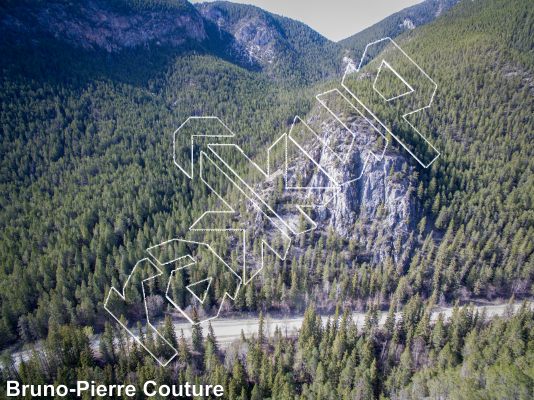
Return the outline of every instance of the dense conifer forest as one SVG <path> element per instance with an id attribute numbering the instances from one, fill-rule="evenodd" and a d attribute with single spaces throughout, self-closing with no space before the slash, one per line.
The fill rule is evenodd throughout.
<path id="1" fill-rule="evenodd" d="M 2 78 L 0 82 L 0 298 L 1 394 L 8 378 L 24 382 L 74 385 L 76 379 L 141 384 L 150 378 L 165 384 L 186 382 L 223 384 L 227 399 L 328 399 L 413 398 L 526 399 L 534 397 L 534 316 L 528 301 L 515 313 L 510 305 L 503 317 L 489 318 L 470 307 L 469 302 L 530 300 L 534 294 L 534 74 L 534 8 L 529 0 L 462 1 L 432 23 L 405 32 L 394 40 L 439 84 L 433 107 L 422 123 L 442 156 L 426 170 L 407 156 L 413 170 L 409 178 L 399 171 L 386 179 L 410 179 L 410 194 L 419 204 L 417 215 L 410 216 L 413 230 L 395 241 L 380 231 L 379 222 L 388 216 L 379 213 L 374 222 L 358 220 L 348 238 L 326 229 L 303 236 L 286 262 L 269 256 L 262 276 L 237 294 L 233 313 L 276 314 L 306 314 L 299 336 L 288 336 L 279 329 L 269 335 L 261 325 L 258 337 L 245 337 L 223 349 L 212 330 L 194 327 L 192 342 L 175 333 L 166 309 L 161 310 L 163 336 L 179 348 L 179 359 L 163 369 L 114 324 L 102 304 L 111 287 L 120 287 L 147 247 L 172 238 L 185 237 L 189 226 L 216 200 L 205 186 L 186 179 L 172 163 L 172 132 L 191 115 L 217 115 L 237 134 L 236 141 L 250 158 L 258 158 L 291 125 L 294 116 L 312 113 L 315 95 L 327 87 L 340 87 L 343 54 L 358 53 L 362 38 L 331 43 L 302 24 L 252 8 L 220 3 L 228 19 L 261 18 L 284 33 L 276 46 L 279 56 L 272 65 L 246 64 L 225 52 L 228 40 L 206 21 L 206 41 L 187 40 L 180 46 L 165 45 L 126 48 L 117 53 L 79 48 L 45 32 L 39 39 L 7 36 L 0 42 Z M 180 1 L 101 1 L 102 5 L 125 15 L 145 9 L 194 14 L 193 5 Z M 24 7 L 38 7 L 47 2 L 0 2 L 0 16 L 24 14 Z M 452 317 L 429 321 L 435 304 L 455 306 Z M 366 242 L 382 246 L 388 256 L 381 263 L 369 256 Z M 156 354 L 165 350 L 148 328 L 142 339 Z M 22 363 L 8 354 L 25 344 L 33 356 Z M 368 312 L 364 326 L 357 327 L 351 316 L 354 310 Z M 228 243 L 216 243 L 220 253 L 231 254 Z M 95 349 L 89 341 L 94 332 L 101 337 Z M 386 324 L 378 326 L 380 313 L 387 313 Z M 257 238 L 247 238 L 257 255 Z M 210 244 L 214 239 L 207 232 L 200 238 Z M 399 129 L 398 116 L 393 116 L 392 129 Z M 407 155 L 397 143 L 391 151 Z M 73 7 L 85 2 L 56 2 Z M 246 177 L 246 166 L 235 166 Z"/>
<path id="2" fill-rule="evenodd" d="M 142 389 L 147 380 L 154 381 L 158 385 L 210 384 L 224 386 L 225 399 L 399 399 L 528 399 L 533 397 L 534 359 L 533 311 L 526 302 L 514 313 L 512 300 L 502 317 L 487 318 L 485 310 L 480 313 L 467 304 L 461 307 L 456 303 L 451 317 L 446 319 L 442 314 L 431 324 L 428 311 L 417 294 L 402 309 L 402 319 L 395 319 L 398 302 L 393 298 L 384 324 L 379 327 L 380 311 L 378 305 L 370 305 L 363 327 L 356 326 L 347 307 L 343 312 L 339 303 L 334 314 L 325 319 L 318 315 L 313 302 L 308 307 L 298 336 L 289 335 L 276 325 L 273 332 L 268 332 L 264 317 L 260 314 L 258 334 L 242 338 L 222 349 L 210 324 L 205 333 L 200 325 L 194 325 L 191 342 L 185 339 L 183 332 L 176 334 L 169 316 L 161 326 L 162 335 L 178 349 L 178 355 L 171 365 L 162 367 L 125 332 L 107 324 L 100 338 L 98 351 L 91 349 L 87 330 L 73 324 L 52 326 L 48 336 L 39 349 L 31 348 L 31 360 L 18 364 L 6 354 L 2 356 L 2 391 L 8 378 L 30 385 L 52 383 L 76 388 L 76 381 L 93 381 L 106 385 L 119 383 L 135 385 L 137 399 L 145 398 Z M 168 348 L 150 329 L 139 338 L 154 354 L 163 354 Z M 92 398 L 87 391 L 82 398 Z M 157 393 L 153 398 L 166 398 Z"/>

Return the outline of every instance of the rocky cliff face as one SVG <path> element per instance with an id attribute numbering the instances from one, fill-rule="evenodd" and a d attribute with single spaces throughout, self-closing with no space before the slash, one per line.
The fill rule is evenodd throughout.
<path id="1" fill-rule="evenodd" d="M 326 204 L 314 208 L 313 219 L 318 225 L 316 231 L 323 235 L 332 229 L 341 237 L 358 242 L 362 253 L 381 261 L 393 253 L 397 264 L 402 263 L 407 256 L 406 250 L 410 245 L 409 237 L 414 228 L 419 206 L 415 197 L 414 170 L 403 156 L 389 146 L 384 149 L 381 137 L 363 118 L 356 116 L 345 117 L 344 122 L 354 136 L 348 135 L 346 130 L 337 120 L 318 105 L 306 120 L 306 126 L 302 121 L 293 127 L 291 135 L 297 139 L 299 126 L 306 130 L 312 129 L 320 140 L 313 140 L 313 135 L 302 141 L 304 150 L 310 157 L 298 150 L 295 157 L 288 156 L 286 187 L 327 188 L 337 186 L 338 190 L 326 189 L 294 190 L 286 188 L 276 210 L 286 220 L 298 220 L 299 216 L 292 204 Z M 270 182 L 264 186 L 263 198 L 267 199 L 274 194 L 277 179 L 284 173 L 283 167 L 271 176 Z"/>
<path id="2" fill-rule="evenodd" d="M 250 64 L 267 62 L 271 64 L 276 54 L 276 40 L 281 38 L 281 34 L 267 23 L 264 19 L 257 15 L 245 16 L 235 21 L 230 20 L 222 9 L 213 4 L 207 3 L 197 5 L 198 10 L 205 19 L 210 21 L 217 25 L 219 32 L 224 31 L 229 32 L 233 39 L 229 49 L 230 52 L 239 58 L 243 58 Z"/>
<path id="3" fill-rule="evenodd" d="M 341 154 L 348 155 L 344 163 L 328 151 L 320 151 L 319 162 L 330 176 L 342 184 L 340 191 L 320 215 L 318 219 L 325 229 L 331 226 L 341 236 L 348 238 L 355 237 L 359 238 L 360 227 L 375 227 L 395 236 L 409 228 L 407 219 L 415 213 L 414 199 L 410 194 L 410 182 L 408 178 L 412 171 L 405 158 L 389 147 L 383 152 L 376 150 L 376 135 L 362 118 L 354 118 L 347 127 L 357 135 L 354 143 L 340 145 Z M 327 140 L 340 134 L 338 126 L 333 117 L 321 122 L 321 131 L 325 133 Z M 314 126 L 314 115 L 308 121 L 308 125 Z M 318 180 L 317 171 L 311 180 Z"/>
<path id="4" fill-rule="evenodd" d="M 2 18 L 1 23 L 3 34 L 20 38 L 25 37 L 35 40 L 39 38 L 40 32 L 48 32 L 61 39 L 74 45 L 89 49 L 103 48 L 110 52 L 140 45 L 146 45 L 150 42 L 161 44 L 181 45 L 188 38 L 201 41 L 207 38 L 202 17 L 196 11 L 193 7 L 187 8 L 182 12 L 164 10 L 158 11 L 147 11 L 123 12 L 115 11 L 96 2 L 89 2 L 77 4 L 49 3 L 40 7 L 21 7 L 6 15 Z"/>
<path id="5" fill-rule="evenodd" d="M 281 38 L 281 33 L 270 25 L 263 14 L 251 13 L 237 19 L 231 19 L 224 10 L 211 3 L 199 4 L 196 8 L 186 1 L 180 10 L 155 9 L 126 11 L 114 8 L 108 4 L 96 1 L 87 1 L 73 4 L 50 2 L 34 6 L 22 5 L 13 7 L 7 12 L 0 16 L 0 33 L 16 42 L 26 38 L 36 42 L 46 33 L 66 42 L 89 50 L 104 49 L 110 52 L 118 52 L 125 48 L 153 44 L 158 45 L 169 44 L 175 46 L 182 45 L 188 38 L 201 42 L 208 39 L 206 23 L 213 23 L 218 28 L 221 41 L 217 46 L 226 46 L 225 51 L 239 61 L 250 65 L 271 63 L 276 55 L 276 41 Z"/>
<path id="6" fill-rule="evenodd" d="M 288 168 L 287 185 L 324 189 L 285 190 L 279 202 L 277 211 L 294 224 L 298 224 L 300 213 L 286 204 L 314 204 L 313 220 L 318 224 L 317 231 L 323 234 L 332 229 L 347 240 L 356 240 L 366 252 L 383 259 L 394 241 L 412 231 L 418 207 L 413 195 L 412 170 L 405 158 L 390 149 L 382 152 L 375 132 L 361 117 L 340 114 L 352 134 L 347 136 L 347 130 L 319 104 L 305 121 L 321 139 L 304 141 L 303 147 L 310 157 L 297 150 Z M 1 15 L 1 30 L 15 36 L 35 39 L 39 32 L 45 31 L 74 45 L 89 49 L 104 49 L 111 52 L 148 43 L 179 45 L 189 38 L 199 42 L 208 39 L 206 24 L 215 24 L 227 45 L 226 38 L 230 35 L 229 49 L 252 63 L 271 63 L 277 56 L 277 44 L 283 35 L 261 14 L 245 14 L 232 20 L 225 11 L 213 4 L 199 4 L 196 9 L 189 5 L 182 11 L 157 10 L 124 12 L 102 7 L 100 3 L 90 1 L 73 5 L 54 3 L 32 8 L 20 6 L 16 12 Z M 262 196 L 267 202 L 273 194 L 277 179 L 284 173 L 283 168 L 273 173 L 261 189 Z M 343 63 L 355 64 L 351 58 L 345 57 Z M 305 125 L 302 121 L 295 129 Z"/>

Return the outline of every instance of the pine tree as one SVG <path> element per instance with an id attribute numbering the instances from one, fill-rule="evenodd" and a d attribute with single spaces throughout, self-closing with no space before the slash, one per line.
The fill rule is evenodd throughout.
<path id="1" fill-rule="evenodd" d="M 205 350 L 204 355 L 204 366 L 206 371 L 211 371 L 212 365 L 213 364 L 211 364 L 214 359 L 218 357 L 216 348 L 215 347 L 213 343 L 213 342 L 208 339 L 206 342 Z"/>
<path id="2" fill-rule="evenodd" d="M 191 355 L 190 353 L 188 344 L 184 334 L 183 329 L 181 331 L 181 335 L 179 347 L 179 359 L 181 363 L 189 364 L 191 360 Z"/>
<path id="3" fill-rule="evenodd" d="M 232 385 L 234 389 L 234 393 L 241 393 L 246 387 L 246 379 L 245 372 L 240 360 L 236 359 L 234 363 L 232 374 L 232 381 L 231 385 Z"/>
<path id="4" fill-rule="evenodd" d="M 219 346 L 214 330 L 212 326 L 211 321 L 209 321 L 208 326 L 208 334 L 206 339 L 207 343 L 208 341 L 211 342 L 214 347 L 215 351 L 219 352 Z"/>
<path id="5" fill-rule="evenodd" d="M 379 303 L 378 299 L 377 299 L 373 307 L 372 318 L 372 322 L 374 326 L 378 326 L 379 324 L 380 318 L 380 314 Z"/>
<path id="6" fill-rule="evenodd" d="M 363 371 L 371 367 L 372 362 L 374 358 L 374 346 L 373 341 L 371 337 L 369 337 L 365 342 L 365 343 L 361 349 L 360 360 L 361 360 L 360 365 L 360 369 Z"/>
<path id="7" fill-rule="evenodd" d="M 299 334 L 298 347 L 303 349 L 308 343 L 311 339 L 317 346 L 316 337 L 316 331 L 317 329 L 315 324 L 317 317 L 315 311 L 315 305 L 311 302 L 305 313 Z"/>
<path id="8" fill-rule="evenodd" d="M 370 368 L 370 382 L 373 394 L 373 397 L 376 398 L 378 397 L 379 385 L 379 373 L 378 371 L 376 359 L 373 359 L 373 361 Z"/>
<path id="9" fill-rule="evenodd" d="M 290 295 L 289 293 L 291 304 L 295 307 L 301 308 L 299 307 L 299 275 L 297 271 L 298 266 L 296 264 L 296 260 L 294 260 L 292 265 L 291 282 Z"/>
<path id="10" fill-rule="evenodd" d="M 260 311 L 259 320 L 258 339 L 259 344 L 262 345 L 265 343 L 264 323 L 263 311 Z"/>
<path id="11" fill-rule="evenodd" d="M 178 342 L 172 321 L 169 315 L 166 315 L 164 322 L 164 328 L 163 335 L 166 340 L 176 349 L 178 348 Z"/>
<path id="12" fill-rule="evenodd" d="M 255 384 L 251 394 L 251 400 L 261 400 L 263 399 L 262 395 L 261 390 L 258 384 Z"/>
<path id="13" fill-rule="evenodd" d="M 322 361 L 320 361 L 317 367 L 317 369 L 315 375 L 314 382 L 315 382 L 319 385 L 323 384 L 327 378 L 325 369 Z"/>
<path id="14" fill-rule="evenodd" d="M 254 382 L 259 382 L 260 378 L 261 371 L 262 355 L 262 350 L 259 342 L 256 342 L 249 350 L 247 357 L 247 364 L 248 374 L 251 380 L 256 381 Z"/>
<path id="15" fill-rule="evenodd" d="M 80 362 L 83 368 L 92 368 L 96 365 L 94 356 L 93 352 L 88 343 L 85 343 L 84 349 L 80 355 Z"/>
<path id="16" fill-rule="evenodd" d="M 260 381 L 260 385 L 264 393 L 269 392 L 272 386 L 272 367 L 270 359 L 268 353 L 263 353 L 262 356 L 261 366 Z"/>
<path id="17" fill-rule="evenodd" d="M 146 346 L 146 339 L 145 334 L 140 321 L 138 321 L 137 324 L 137 330 L 140 342 L 145 346 Z"/>
<path id="18" fill-rule="evenodd" d="M 430 322 L 430 318 L 429 313 L 425 312 L 422 317 L 415 330 L 415 335 L 422 339 L 425 343 L 428 343 L 430 338 L 431 333 Z"/>
<path id="19" fill-rule="evenodd" d="M 244 309 L 246 305 L 245 293 L 245 289 L 242 287 L 240 287 L 236 295 L 236 300 L 235 298 L 234 304 L 237 309 L 241 311 L 244 310 Z"/>
<path id="20" fill-rule="evenodd" d="M 396 305 L 396 300 L 395 296 L 393 296 L 390 303 L 390 307 L 384 324 L 383 329 L 384 333 L 389 336 L 392 335 L 395 327 L 396 319 L 395 321 Z"/>
<path id="21" fill-rule="evenodd" d="M 202 328 L 199 323 L 199 320 L 197 312 L 195 307 L 193 307 L 192 314 L 193 325 L 192 330 L 192 346 L 194 351 L 198 352 L 202 352 L 203 344 L 203 337 Z"/>
<path id="22" fill-rule="evenodd" d="M 414 367 L 414 364 L 409 345 L 408 347 L 407 345 L 401 357 L 400 362 L 400 367 L 405 370 L 412 371 Z"/>
<path id="23" fill-rule="evenodd" d="M 343 389 L 348 389 L 352 388 L 353 382 L 354 384 L 356 362 L 355 358 L 352 354 L 348 359 L 343 370 L 340 375 L 340 387 Z"/>
<path id="24" fill-rule="evenodd" d="M 247 308 L 251 311 L 254 311 L 256 302 L 255 299 L 256 295 L 255 292 L 255 288 L 253 282 L 251 282 L 251 283 L 247 285 L 246 292 L 246 304 Z"/>
<path id="25" fill-rule="evenodd" d="M 445 337 L 446 337 L 446 332 L 443 323 L 443 315 L 441 312 L 438 317 L 437 321 L 433 329 L 431 337 L 431 341 L 433 348 L 439 351 L 443 345 Z"/>

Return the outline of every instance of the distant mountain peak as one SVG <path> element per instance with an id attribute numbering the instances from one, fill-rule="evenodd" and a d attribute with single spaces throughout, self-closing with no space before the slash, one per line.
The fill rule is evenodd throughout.
<path id="1" fill-rule="evenodd" d="M 250 6 L 250 12 L 246 12 L 242 13 L 238 16 L 229 15 L 228 10 L 221 8 L 218 3 L 204 3 L 196 5 L 202 17 L 216 25 L 219 32 L 219 37 L 222 38 L 222 31 L 226 31 L 232 37 L 232 41 L 229 47 L 229 51 L 238 58 L 244 58 L 246 62 L 250 64 L 272 62 L 275 56 L 276 52 L 275 46 L 278 39 L 282 39 L 282 35 L 266 17 L 267 14 L 262 15 L 262 10 L 258 13 L 255 7 Z"/>
<path id="2" fill-rule="evenodd" d="M 405 18 L 401 25 L 400 23 L 399 26 L 403 28 L 408 30 L 415 29 L 416 26 L 415 25 L 409 18 Z"/>
<path id="3" fill-rule="evenodd" d="M 431 22 L 450 8 L 460 2 L 460 0 L 426 0 L 420 3 L 402 10 L 393 14 L 372 26 L 348 38 L 344 39 L 339 42 L 346 48 L 350 48 L 358 52 L 363 51 L 367 43 L 386 37 L 394 38 L 406 31 Z"/>

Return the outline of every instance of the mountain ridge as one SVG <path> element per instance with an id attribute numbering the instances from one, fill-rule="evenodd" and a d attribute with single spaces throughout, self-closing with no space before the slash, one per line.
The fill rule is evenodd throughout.
<path id="1" fill-rule="evenodd" d="M 106 321 L 101 298 L 111 286 L 118 288 L 148 245 L 185 235 L 191 223 L 215 201 L 206 189 L 184 181 L 169 157 L 172 142 L 168 137 L 188 116 L 217 115 L 224 119 L 236 134 L 235 140 L 251 158 L 262 156 L 273 142 L 292 127 L 294 115 L 313 116 L 313 93 L 326 85 L 340 86 L 336 77 L 322 86 L 309 85 L 322 79 L 313 62 L 292 81 L 283 79 L 283 73 L 300 64 L 274 64 L 271 76 L 218 56 L 196 41 L 185 51 L 173 53 L 158 62 L 157 55 L 175 47 L 136 47 L 118 52 L 80 50 L 66 55 L 64 42 L 52 36 L 53 45 L 31 47 L 35 53 L 28 62 L 27 47 L 3 48 L 2 64 L 8 57 L 13 66 L 2 80 L 2 193 L 0 272 L 2 287 L 2 346 L 6 346 L 23 337 L 33 340 L 46 337 L 50 325 L 72 323 L 104 329 Z M 321 310 L 331 310 L 338 300 L 362 308 L 367 300 L 384 305 L 393 294 L 401 304 L 414 295 L 431 304 L 482 297 L 530 296 L 534 279 L 531 158 L 532 109 L 531 36 L 532 17 L 526 0 L 488 0 L 481 2 L 464 1 L 432 23 L 409 31 L 399 38 L 404 49 L 434 78 L 440 87 L 430 113 L 421 121 L 443 156 L 427 170 L 397 161 L 368 182 L 380 184 L 381 179 L 404 182 L 400 192 L 408 205 L 399 212 L 376 200 L 365 214 L 358 199 L 347 209 L 355 213 L 327 232 L 306 236 L 296 252 L 295 260 L 269 260 L 265 277 L 239 305 L 239 310 L 300 309 L 313 296 Z M 382 228 L 401 214 L 400 226 L 412 230 L 402 238 Z M 122 77 L 143 67 L 146 75 L 134 85 Z M 260 179 L 241 164 L 235 171 L 257 183 Z M 205 25 L 206 35 L 219 35 L 214 22 Z M 178 138 L 178 148 L 188 150 L 188 138 Z M 370 257 L 365 246 L 374 247 L 381 257 Z M 258 237 L 249 237 L 249 244 L 258 251 Z M 291 196 L 280 200 L 280 208 L 292 204 Z M 390 150 L 411 159 L 396 145 Z M 25 69 L 40 69 L 29 79 Z M 96 59 L 107 75 L 98 75 Z M 230 33 L 217 43 L 229 44 Z M 370 62 L 369 77 L 377 76 Z M 216 244 L 224 251 L 230 251 L 224 243 Z M 282 192 L 282 181 L 273 189 Z M 394 261 L 403 260 L 398 270 Z M 108 72 L 115 66 L 117 75 Z"/>
<path id="2" fill-rule="evenodd" d="M 175 52 L 190 48 L 211 52 L 249 69 L 264 70 L 268 76 L 278 80 L 295 79 L 305 82 L 315 82 L 341 76 L 348 61 L 347 54 L 356 59 L 362 49 L 361 43 L 369 38 L 370 32 L 377 34 L 394 37 L 406 30 L 395 26 L 391 27 L 390 17 L 360 33 L 336 43 L 329 40 L 303 23 L 265 11 L 257 7 L 221 1 L 192 4 L 187 1 L 132 1 L 80 0 L 72 2 L 58 0 L 38 3 L 5 1 L 0 7 L 1 32 L 4 38 L 3 44 L 11 47 L 28 43 L 38 43 L 48 36 L 62 42 L 91 51 L 102 49 L 108 53 L 119 53 L 131 48 L 139 47 L 148 49 L 169 46 L 173 47 Z M 414 18 L 418 25 L 431 21 L 436 4 L 440 4 L 445 11 L 455 0 L 427 0 L 395 15 L 416 15 L 420 19 Z M 406 22 L 405 26 L 412 27 L 413 22 Z"/>
<path id="3" fill-rule="evenodd" d="M 265 34 L 277 21 L 249 15 L 227 19 L 227 31 L 217 29 L 217 12 L 202 21 L 207 39 L 186 38 L 183 44 L 154 42 L 110 51 L 100 46 L 88 51 L 47 33 L 36 43 L 26 36 L 14 46 L 3 36 L 1 49 L 0 118 L 0 333 L 1 360 L 0 397 L 5 397 L 6 380 L 76 387 L 78 380 L 135 385 L 140 400 L 142 386 L 150 380 L 176 385 L 191 382 L 223 385 L 228 399 L 467 399 L 533 398 L 534 388 L 534 316 L 527 302 L 534 293 L 534 62 L 534 11 L 531 0 L 464 0 L 430 23 L 410 30 L 410 22 L 393 20 L 392 28 L 405 30 L 395 41 L 439 85 L 431 107 L 416 122 L 441 155 L 429 168 L 423 168 L 390 136 L 381 160 L 362 161 L 385 146 L 373 129 L 365 130 L 355 100 L 333 103 L 323 95 L 334 87 L 345 93 L 336 74 L 340 65 L 317 67 L 323 59 L 300 54 L 314 43 L 304 36 L 301 46 L 288 35 Z M 258 336 L 244 337 L 222 350 L 210 325 L 205 338 L 199 325 L 192 325 L 192 342 L 177 337 L 172 321 L 181 316 L 159 289 L 166 288 L 177 306 L 187 308 L 194 322 L 213 311 L 222 295 L 233 285 L 211 252 L 183 244 L 163 248 L 157 259 L 203 252 L 187 270 L 167 263 L 159 284 L 138 285 L 150 275 L 146 248 L 187 238 L 206 245 L 238 269 L 241 245 L 255 266 L 264 255 L 262 239 L 270 239 L 275 249 L 285 245 L 255 214 L 251 203 L 227 190 L 229 184 L 217 173 L 208 185 L 185 176 L 174 164 L 184 165 L 204 143 L 192 149 L 191 134 L 174 134 L 190 116 L 217 116 L 236 136 L 229 140 L 247 155 L 219 145 L 221 158 L 270 206 L 300 230 L 309 225 L 292 210 L 306 199 L 313 205 L 328 198 L 311 199 L 294 195 L 291 187 L 326 182 L 347 183 L 330 208 L 307 209 L 319 228 L 298 236 L 285 260 L 267 252 L 261 272 L 222 310 L 221 317 L 259 313 Z M 111 288 L 125 287 L 132 283 L 118 314 L 137 321 L 140 344 L 159 357 L 173 355 L 165 341 L 180 353 L 168 368 L 158 367 L 154 359 L 114 324 L 103 303 Z M 155 10 L 199 13 L 187 3 L 137 0 L 127 7 L 121 2 L 110 11 L 124 19 Z M 209 210 L 221 210 L 222 203 L 209 187 L 226 196 L 234 211 L 223 221 L 204 219 L 209 229 L 218 224 L 246 233 L 240 238 L 211 230 L 189 230 Z M 307 310 L 298 334 L 276 326 L 273 338 L 267 313 L 300 313 Z M 373 93 L 382 56 L 363 65 L 364 93 Z M 291 149 L 271 146 L 286 134 L 301 141 L 310 154 L 299 159 Z M 352 127 L 354 135 L 347 135 L 325 110 L 314 106 L 316 93 Z M 501 303 L 511 299 L 503 316 L 491 318 L 468 303 Z M 212 278 L 202 305 L 186 287 L 205 277 Z M 401 105 L 386 115 L 392 134 L 403 134 Z M 248 51 L 271 44 L 272 53 L 248 63 Z M 437 305 L 455 304 L 451 316 L 430 320 Z M 152 330 L 137 319 L 144 313 L 165 322 Z M 396 89 L 392 74 L 380 74 L 379 89 Z M 31 358 L 14 362 L 12 349 L 26 345 Z M 268 178 L 248 161 L 264 166 L 271 155 L 275 166 Z M 226 51 L 235 42 L 244 53 L 241 62 Z M 363 325 L 351 319 L 352 311 L 366 312 Z M 517 313 L 513 312 L 516 298 L 526 300 Z M 383 99 L 370 99 L 368 106 L 384 106 Z M 93 333 L 99 335 L 98 350 L 91 348 Z M 323 173 L 314 171 L 314 161 L 322 164 Z M 390 308 L 383 324 L 380 313 Z"/>

